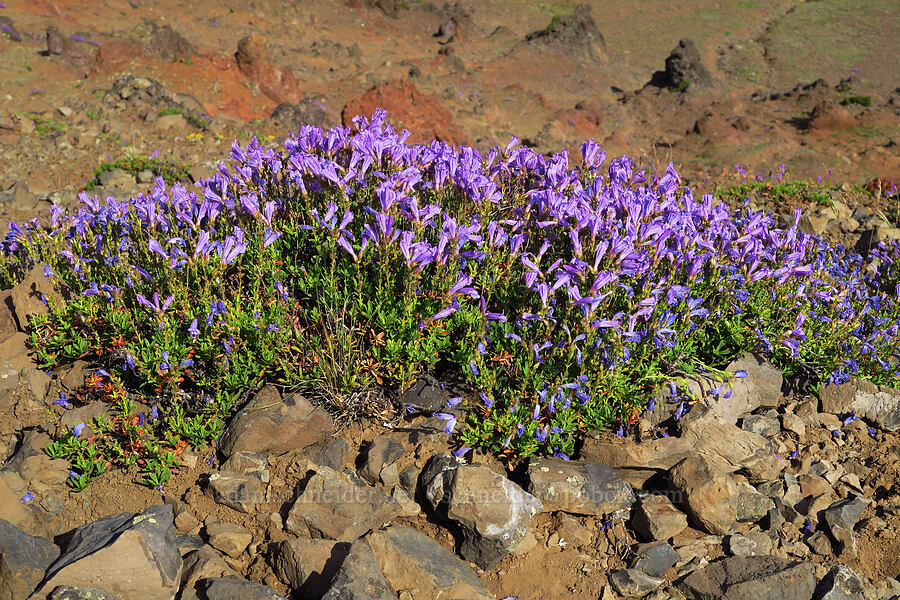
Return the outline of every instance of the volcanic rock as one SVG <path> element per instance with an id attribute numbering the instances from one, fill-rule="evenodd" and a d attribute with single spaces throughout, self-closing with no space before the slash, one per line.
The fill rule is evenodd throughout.
<path id="1" fill-rule="evenodd" d="M 751 556 L 723 558 L 691 573 L 677 587 L 690 600 L 758 600 L 762 598 L 769 600 L 811 600 L 816 584 L 815 571 L 813 565 L 770 556 Z"/>
<path id="2" fill-rule="evenodd" d="M 563 511 L 573 514 L 598 516 L 608 514 L 631 506 L 635 499 L 631 487 L 608 466 L 593 462 L 568 461 L 550 458 L 536 458 L 529 462 L 528 472 L 530 483 L 528 490 L 544 504 L 544 511 Z"/>

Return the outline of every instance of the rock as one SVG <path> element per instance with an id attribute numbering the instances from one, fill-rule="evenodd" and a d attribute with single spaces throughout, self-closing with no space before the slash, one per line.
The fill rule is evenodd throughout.
<path id="1" fill-rule="evenodd" d="M 560 541 L 565 543 L 566 546 L 578 548 L 587 548 L 591 546 L 593 542 L 593 533 L 577 519 L 564 513 L 557 513 L 554 517 L 552 524 L 552 532 L 557 535 Z"/>
<path id="2" fill-rule="evenodd" d="M 488 600 L 494 598 L 485 585 L 476 577 L 471 568 L 454 554 L 429 537 L 409 527 L 393 526 L 385 529 L 372 531 L 365 538 L 373 551 L 375 559 L 390 587 L 398 592 L 405 590 L 418 590 L 414 595 L 424 598 L 462 598 L 474 600 Z"/>
<path id="3" fill-rule="evenodd" d="M 322 466 L 309 481 L 291 508 L 285 522 L 285 529 L 292 534 L 351 542 L 370 529 L 380 526 L 398 516 L 400 509 L 399 504 L 379 490 L 350 480 L 347 476 Z"/>
<path id="4" fill-rule="evenodd" d="M 169 600 L 178 591 L 183 561 L 175 544 L 172 507 L 168 505 L 155 505 L 140 513 L 122 513 L 106 517 L 85 525 L 75 530 L 64 553 L 48 568 L 45 579 L 36 592 L 45 594 L 60 585 L 98 587 L 126 598 L 138 597 L 149 600 Z"/>
<path id="5" fill-rule="evenodd" d="M 396 600 L 397 596 L 386 580 L 366 539 L 359 539 L 352 544 L 349 552 L 332 584 L 327 593 L 323 596 L 322 600 Z"/>
<path id="6" fill-rule="evenodd" d="M 573 59 L 577 61 L 596 62 L 601 60 L 605 53 L 605 40 L 591 15 L 591 6 L 586 3 L 581 3 L 576 6 L 574 14 L 557 17 L 544 29 L 530 33 L 525 38 L 526 42 L 556 45 L 562 47 L 563 51 Z"/>
<path id="7" fill-rule="evenodd" d="M 865 599 L 869 598 L 868 590 L 862 578 L 850 568 L 844 565 L 835 565 L 816 587 L 815 600 L 848 600 Z"/>
<path id="8" fill-rule="evenodd" d="M 32 503 L 25 503 L 21 499 L 26 493 L 24 482 L 15 472 L 0 472 L 0 518 L 9 522 L 30 535 L 44 537 L 52 537 L 57 534 L 60 523 L 58 518 L 45 512 Z M 12 485 L 9 480 L 17 480 L 19 485 Z"/>
<path id="9" fill-rule="evenodd" d="M 250 531 L 241 525 L 225 522 L 208 523 L 205 527 L 209 545 L 231 557 L 236 558 L 241 555 L 251 542 L 253 537 Z"/>
<path id="10" fill-rule="evenodd" d="M 638 443 L 628 438 L 620 437 L 610 433 L 601 433 L 594 436 L 586 436 L 579 458 L 584 461 L 601 463 L 610 466 L 627 482 L 635 489 L 643 488 L 650 478 L 662 476 L 682 459 L 693 453 L 693 449 L 687 440 L 675 437 L 662 438 L 647 442 Z"/>
<path id="11" fill-rule="evenodd" d="M 272 562 L 274 571 L 280 580 L 290 586 L 301 598 L 319 598 L 326 593 L 350 550 L 350 543 L 318 539 L 314 540 L 296 538 L 280 542 L 273 551 Z"/>
<path id="12" fill-rule="evenodd" d="M 743 418 L 741 424 L 741 429 L 761 436 L 767 438 L 771 438 L 781 432 L 781 426 L 777 416 L 766 415 L 749 415 Z"/>
<path id="13" fill-rule="evenodd" d="M 816 531 L 811 536 L 806 539 L 806 543 L 814 553 L 824 556 L 829 555 L 832 551 L 831 543 L 827 535 L 822 531 Z"/>
<path id="14" fill-rule="evenodd" d="M 229 471 L 212 471 L 209 475 L 208 485 L 205 490 L 207 494 L 212 496 L 217 503 L 222 504 L 240 512 L 251 514 L 254 510 L 256 505 L 265 501 L 265 487 L 256 476 Z"/>
<path id="15" fill-rule="evenodd" d="M 691 39 L 681 39 L 665 61 L 664 84 L 680 91 L 686 91 L 689 87 L 708 85 L 712 80 L 711 76 L 702 61 L 699 52 Z"/>
<path id="16" fill-rule="evenodd" d="M 0 598 L 13 600 L 28 597 L 44 578 L 45 570 L 59 557 L 60 549 L 48 539 L 29 535 L 8 521 L 0 519 Z"/>
<path id="17" fill-rule="evenodd" d="M 68 479 L 69 463 L 63 459 L 52 459 L 45 453 L 45 448 L 51 441 L 50 436 L 35 430 L 26 430 L 23 434 L 23 438 L 15 455 L 5 463 L 0 471 L 12 472 L 18 474 L 23 480 L 33 483 L 37 482 L 50 487 L 64 483 Z"/>
<path id="18" fill-rule="evenodd" d="M 452 114 L 437 98 L 422 92 L 410 81 L 404 80 L 382 83 L 371 88 L 360 97 L 347 103 L 341 113 L 342 122 L 345 127 L 351 127 L 353 118 L 359 115 L 372 115 L 380 108 L 386 110 L 391 124 L 396 125 L 395 130 L 399 131 L 401 126 L 414 133 L 409 138 L 410 143 L 429 142 L 434 139 L 453 144 L 466 144 L 467 136 L 455 125 Z"/>
<path id="19" fill-rule="evenodd" d="M 306 457 L 312 464 L 318 467 L 327 467 L 337 471 L 343 470 L 345 466 L 349 466 L 353 464 L 356 454 L 347 441 L 339 437 L 335 437 L 328 440 L 320 447 L 311 451 Z"/>
<path id="20" fill-rule="evenodd" d="M 79 36 L 71 36 L 63 34 L 55 25 L 49 25 L 46 31 L 47 53 L 59 56 L 69 64 L 77 69 L 81 77 L 88 77 L 95 65 L 99 46 L 90 43 Z"/>
<path id="21" fill-rule="evenodd" d="M 260 391 L 248 405 L 236 415 L 223 434 L 219 448 L 225 456 L 230 456 L 236 452 L 247 451 L 270 455 L 277 455 L 302 449 L 327 440 L 334 432 L 332 420 L 323 409 L 314 406 L 300 394 L 291 394 L 282 399 L 274 386 L 267 386 Z"/>
<path id="22" fill-rule="evenodd" d="M 37 264 L 27 273 L 24 279 L 10 290 L 13 311 L 20 331 L 27 331 L 29 318 L 34 315 L 44 315 L 48 314 L 48 309 L 42 297 L 58 306 L 64 301 L 63 296 L 56 290 L 51 280 L 44 275 L 44 264 Z"/>
<path id="23" fill-rule="evenodd" d="M 7 394 L 12 390 L 17 388 L 19 384 L 19 369 L 15 368 L 9 361 L 3 358 L 0 358 L 0 393 Z"/>
<path id="24" fill-rule="evenodd" d="M 664 583 L 664 580 L 652 578 L 641 571 L 636 569 L 622 569 L 609 572 L 608 577 L 610 584 L 619 595 L 627 597 L 643 597 L 656 589 Z"/>
<path id="25" fill-rule="evenodd" d="M 188 58 L 196 54 L 197 50 L 189 41 L 168 24 L 160 26 L 154 21 L 150 19 L 146 20 L 132 30 L 132 35 L 138 38 L 151 55 L 161 58 L 166 61 L 173 62 Z"/>
<path id="26" fill-rule="evenodd" d="M 635 510 L 631 520 L 632 526 L 646 541 L 667 540 L 680 534 L 687 526 L 687 516 L 674 506 L 667 496 L 660 494 L 655 494 L 643 498 Z"/>
<path id="27" fill-rule="evenodd" d="M 284 102 L 277 105 L 270 116 L 270 120 L 282 127 L 291 131 L 298 133 L 303 125 L 326 128 L 334 124 L 329 117 L 324 104 L 319 100 L 308 96 L 298 103 Z"/>
<path id="28" fill-rule="evenodd" d="M 211 600 L 287 600 L 274 590 L 262 584 L 246 580 L 236 576 L 209 578 L 201 581 L 207 598 Z"/>
<path id="29" fill-rule="evenodd" d="M 748 484 L 742 482 L 738 482 L 738 491 L 735 501 L 735 512 L 737 521 L 755 523 L 759 521 L 768 514 L 768 512 L 773 506 L 772 500 L 767 496 L 759 492 Z"/>
<path id="30" fill-rule="evenodd" d="M 832 100 L 823 100 L 813 108 L 807 126 L 810 131 L 823 134 L 843 131 L 851 128 L 855 126 L 857 121 L 846 108 Z"/>
<path id="31" fill-rule="evenodd" d="M 51 377 L 41 370 L 33 368 L 25 368 L 20 371 L 19 376 L 37 401 L 42 402 L 44 401 L 48 392 L 51 381 Z"/>
<path id="32" fill-rule="evenodd" d="M 859 498 L 853 498 L 836 502 L 824 510 L 824 518 L 830 533 L 836 544 L 837 555 L 842 557 L 847 556 L 856 557 L 856 540 L 853 530 L 860 517 L 865 509 L 865 505 Z"/>
<path id="33" fill-rule="evenodd" d="M 708 412 L 704 415 L 701 407 L 695 407 L 690 414 L 697 412 L 697 416 L 685 420 L 681 426 L 682 436 L 699 455 L 704 456 L 715 469 L 727 472 L 741 471 L 753 482 L 769 481 L 777 478 L 786 467 L 786 461 L 780 460 L 775 456 L 771 443 L 764 437 L 741 429 L 716 417 Z"/>
<path id="34" fill-rule="evenodd" d="M 529 486 L 528 491 L 543 503 L 545 512 L 562 511 L 574 514 L 598 516 L 608 514 L 631 507 L 635 500 L 631 487 L 609 467 L 601 463 L 572 461 L 552 458 L 532 458 L 528 465 Z"/>
<path id="35" fill-rule="evenodd" d="M 815 572 L 813 565 L 770 556 L 752 556 L 750 557 L 728 557 L 713 562 L 687 576 L 677 587 L 690 600 L 706 600 L 710 599 L 733 600 L 811 600 L 816 583 Z"/>
<path id="36" fill-rule="evenodd" d="M 424 469 L 420 479 L 425 496 L 434 511 L 441 517 L 454 523 L 461 528 L 463 538 L 459 551 L 463 557 L 474 562 L 484 569 L 490 569 L 505 556 L 515 551 L 527 536 L 534 516 L 543 509 L 541 502 L 505 477 L 482 465 L 461 465 L 451 455 L 442 454 L 432 457 Z"/>
<path id="37" fill-rule="evenodd" d="M 391 489 L 391 496 L 400 506 L 400 511 L 399 516 L 415 516 L 421 513 L 421 508 L 418 503 L 411 499 L 407 492 L 401 486 L 396 486 Z"/>
<path id="38" fill-rule="evenodd" d="M 758 531 L 750 531 L 746 533 L 735 533 L 728 537 L 728 550 L 732 556 L 746 557 L 749 556 L 763 556 L 767 555 L 772 551 L 773 545 L 772 539 L 766 533 Z"/>
<path id="39" fill-rule="evenodd" d="M 361 478 L 373 485 L 380 481 L 380 475 L 384 467 L 390 465 L 403 456 L 405 449 L 402 443 L 392 438 L 380 436 L 374 439 L 367 452 L 366 461 L 360 469 L 358 473 Z"/>
<path id="40" fill-rule="evenodd" d="M 685 459 L 671 470 L 670 475 L 673 486 L 682 493 L 680 503 L 692 520 L 702 529 L 713 534 L 722 535 L 729 532 L 734 526 L 737 516 L 735 502 L 739 489 L 734 479 L 727 474 L 721 473 L 712 468 L 707 459 L 701 456 L 693 456 Z"/>
<path id="41" fill-rule="evenodd" d="M 21 42 L 22 38 L 21 34 L 15 28 L 13 19 L 5 15 L 0 15 L 0 31 L 9 39 L 15 42 Z"/>
<path id="42" fill-rule="evenodd" d="M 235 57 L 239 69 L 258 86 L 261 91 L 276 102 L 297 102 L 301 100 L 302 94 L 297 81 L 292 72 L 280 68 L 272 64 L 263 37 L 257 34 L 252 34 L 239 40 Z"/>
<path id="43" fill-rule="evenodd" d="M 235 571 L 227 564 L 220 554 L 210 547 L 204 546 L 188 553 L 184 557 L 184 567 L 182 571 L 180 586 L 182 590 L 193 590 L 199 581 L 210 578 L 236 575 Z"/>
<path id="44" fill-rule="evenodd" d="M 639 570 L 651 577 L 662 577 L 668 569 L 675 565 L 680 560 L 680 556 L 670 544 L 661 541 L 648 543 L 640 544 L 633 549 L 633 553 L 635 557 L 631 564 L 631 568 Z"/>
<path id="45" fill-rule="evenodd" d="M 268 483 L 270 474 L 267 468 L 268 464 L 268 457 L 264 454 L 246 451 L 239 451 L 231 455 L 222 465 L 223 470 L 233 471 L 248 475 L 252 475 L 256 477 L 263 483 Z"/>
<path id="46" fill-rule="evenodd" d="M 839 385 L 828 385 L 823 388 L 820 395 L 822 408 L 822 412 L 834 414 L 849 414 L 852 410 L 860 417 L 870 421 L 880 428 L 890 431 L 897 431 L 900 427 L 900 391 L 876 385 L 868 381 L 862 380 L 853 380 Z"/>
<path id="47" fill-rule="evenodd" d="M 171 133 L 176 135 L 188 132 L 190 126 L 182 114 L 167 114 L 157 118 L 153 124 L 154 129 L 160 132 Z"/>
<path id="48" fill-rule="evenodd" d="M 803 419 L 798 415 L 790 413 L 787 413 L 781 416 L 781 425 L 784 430 L 796 434 L 801 441 L 806 434 L 806 425 Z"/>
<path id="49" fill-rule="evenodd" d="M 429 376 L 421 376 L 412 387 L 405 391 L 401 397 L 401 403 L 405 406 L 411 406 L 420 411 L 425 412 L 438 412 L 448 409 L 446 402 L 451 396 L 438 381 Z"/>
<path id="50" fill-rule="evenodd" d="M 104 589 L 80 586 L 76 587 L 64 585 L 55 587 L 48 597 L 48 600 L 126 600 Z"/>

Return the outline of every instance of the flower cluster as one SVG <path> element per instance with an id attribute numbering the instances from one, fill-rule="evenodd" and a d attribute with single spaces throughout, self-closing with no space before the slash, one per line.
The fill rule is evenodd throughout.
<path id="1" fill-rule="evenodd" d="M 33 343 L 47 363 L 90 354 L 111 368 L 130 372 L 133 386 L 158 393 L 184 388 L 212 401 L 190 404 L 193 414 L 225 415 L 237 393 L 266 381 L 320 385 L 337 397 L 381 382 L 388 389 L 407 386 L 421 373 L 437 368 L 456 369 L 472 391 L 462 403 L 436 415 L 466 446 L 483 445 L 505 453 L 570 453 L 579 430 L 622 427 L 650 398 L 653 387 L 677 374 L 720 369 L 741 352 L 757 349 L 788 372 L 802 370 L 829 384 L 860 376 L 885 384 L 896 384 L 898 365 L 897 245 L 879 247 L 868 260 L 798 231 L 799 210 L 792 228 L 778 229 L 769 215 L 692 194 L 671 164 L 661 175 L 638 170 L 627 155 L 609 162 L 593 140 L 583 144 L 581 161 L 572 162 L 565 151 L 546 158 L 514 140 L 487 153 L 443 143 L 407 144 L 408 131 L 394 132 L 382 110 L 370 118 L 356 117 L 353 128 L 302 128 L 278 150 L 257 143 L 232 147 L 233 168 L 222 166 L 193 190 L 159 180 L 148 193 L 126 200 L 80 197 L 82 205 L 73 215 L 54 208 L 51 227 L 9 225 L 0 271 L 10 285 L 42 262 L 48 278 L 76 299 L 33 321 Z"/>

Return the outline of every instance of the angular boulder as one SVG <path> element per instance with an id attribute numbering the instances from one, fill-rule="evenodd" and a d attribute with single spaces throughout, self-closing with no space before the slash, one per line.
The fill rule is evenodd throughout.
<path id="1" fill-rule="evenodd" d="M 371 548 L 365 539 L 359 539 L 352 544 L 349 552 L 332 584 L 327 593 L 323 596 L 322 600 L 396 600 L 397 596 L 382 573 Z"/>
<path id="2" fill-rule="evenodd" d="M 206 491 L 217 503 L 222 504 L 237 511 L 249 514 L 253 512 L 256 505 L 265 501 L 265 486 L 256 476 L 239 473 L 232 471 L 213 471 L 209 475 Z"/>
<path id="3" fill-rule="evenodd" d="M 879 427 L 891 431 L 897 431 L 900 427 L 900 391 L 890 388 L 880 386 L 864 380 L 854 380 L 838 385 L 828 385 L 823 388 L 820 395 L 822 412 L 834 414 L 847 414 L 854 410 L 856 415 L 872 422 Z"/>
<path id="4" fill-rule="evenodd" d="M 638 443 L 628 438 L 617 436 L 611 433 L 600 433 L 586 437 L 579 458 L 584 461 L 605 464 L 612 468 L 635 489 L 640 489 L 652 478 L 661 476 L 680 461 L 693 453 L 693 449 L 687 440 L 675 437 L 662 438 L 647 442 Z"/>
<path id="5" fill-rule="evenodd" d="M 730 557 L 715 561 L 689 575 L 676 586 L 690 600 L 811 600 L 816 585 L 815 567 L 811 564 L 770 556 L 752 556 L 748 557 Z"/>
<path id="6" fill-rule="evenodd" d="M 60 585 L 100 588 L 125 598 L 139 597 L 148 600 L 170 600 L 179 589 L 182 561 L 175 540 L 173 508 L 169 505 L 155 505 L 140 513 L 122 513 L 105 517 L 76 529 L 65 552 L 48 568 L 45 578 L 35 594 L 45 594 Z"/>
<path id="7" fill-rule="evenodd" d="M 351 543 L 320 539 L 293 538 L 279 543 L 274 549 L 271 560 L 274 572 L 282 582 L 286 583 L 301 597 L 319 598 L 326 593 L 349 552 Z"/>
<path id="8" fill-rule="evenodd" d="M 237 414 L 227 428 L 220 442 L 219 449 L 226 457 L 240 451 L 246 451 L 270 455 L 277 455 L 302 449 L 327 440 L 334 431 L 332 420 L 325 410 L 314 406 L 305 398 L 298 394 L 291 394 L 282 399 L 275 386 L 267 386 L 260 391 L 245 408 Z"/>
<path id="9" fill-rule="evenodd" d="M 686 511 L 688 515 L 696 525 L 711 534 L 720 535 L 727 533 L 734 527 L 737 517 L 735 502 L 739 489 L 736 481 L 730 475 L 717 471 L 703 456 L 694 456 L 684 460 L 672 469 L 670 475 L 672 484 L 681 494 L 679 503 Z"/>
<path id="10" fill-rule="evenodd" d="M 398 516 L 401 507 L 394 499 L 375 488 L 365 485 L 359 480 L 353 481 L 347 476 L 326 467 L 321 467 L 310 479 L 290 510 L 285 521 L 285 529 L 292 534 L 351 542 L 373 528 L 378 527 Z"/>
<path id="11" fill-rule="evenodd" d="M 678 535 L 687 527 L 687 516 L 673 505 L 666 495 L 655 494 L 643 498 L 633 514 L 631 522 L 633 529 L 647 541 L 666 540 Z"/>
<path id="12" fill-rule="evenodd" d="M 529 461 L 528 473 L 530 482 L 528 491 L 542 502 L 545 511 L 562 511 L 577 515 L 598 516 L 608 514 L 631 507 L 635 500 L 631 487 L 611 468 L 601 463 L 572 461 L 553 458 L 534 458 Z"/>
<path id="13" fill-rule="evenodd" d="M 544 508 L 539 500 L 502 475 L 496 473 L 484 465 L 463 465 L 450 455 L 440 454 L 432 458 L 423 470 L 421 481 L 426 497 L 432 508 L 439 516 L 456 524 L 461 529 L 463 536 L 459 551 L 463 557 L 474 562 L 484 569 L 490 569 L 504 557 L 516 550 L 529 534 L 532 520 Z"/>
<path id="14" fill-rule="evenodd" d="M 41 583 L 47 568 L 59 557 L 60 549 L 48 539 L 29 535 L 8 521 L 0 519 L 0 598 L 7 599 L 26 598 Z"/>

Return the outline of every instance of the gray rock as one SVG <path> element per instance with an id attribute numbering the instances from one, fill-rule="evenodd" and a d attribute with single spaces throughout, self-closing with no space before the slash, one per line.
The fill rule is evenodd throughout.
<path id="1" fill-rule="evenodd" d="M 395 439 L 383 436 L 379 436 L 374 439 L 368 450 L 365 463 L 360 469 L 358 473 L 360 477 L 373 485 L 380 481 L 380 474 L 385 467 L 392 464 L 402 457 L 405 451 L 403 444 Z"/>
<path id="2" fill-rule="evenodd" d="M 287 600 L 274 590 L 264 585 L 246 580 L 235 576 L 204 579 L 200 582 L 209 600 Z"/>
<path id="3" fill-rule="evenodd" d="M 411 388 L 405 391 L 401 397 L 401 403 L 405 406 L 411 406 L 420 411 L 427 412 L 432 412 L 443 411 L 447 409 L 446 400 L 450 398 L 451 394 L 445 390 L 439 382 L 428 376 L 424 376 L 418 380 Z"/>
<path id="4" fill-rule="evenodd" d="M 669 539 L 681 533 L 687 526 L 687 516 L 676 508 L 666 496 L 661 494 L 656 494 L 644 497 L 634 511 L 631 522 L 633 527 L 646 541 L 663 540 Z"/>
<path id="5" fill-rule="evenodd" d="M 856 556 L 856 540 L 853 530 L 865 508 L 865 504 L 857 498 L 853 498 L 836 502 L 824 510 L 824 518 L 832 537 L 835 541 L 838 556 Z"/>
<path id="6" fill-rule="evenodd" d="M 212 496 L 215 501 L 237 511 L 249 514 L 255 510 L 256 505 L 265 501 L 265 487 L 257 477 L 231 471 L 212 471 L 209 476 L 208 485 L 205 492 Z"/>
<path id="7" fill-rule="evenodd" d="M 126 600 L 103 589 L 91 587 L 78 586 L 78 587 L 64 585 L 55 587 L 48 597 L 48 600 Z"/>
<path id="8" fill-rule="evenodd" d="M 306 399 L 298 394 L 287 395 L 283 400 L 274 386 L 267 386 L 260 391 L 248 405 L 236 415 L 223 434 L 219 448 L 225 457 L 242 450 L 270 455 L 277 455 L 302 449 L 329 439 L 334 430 L 331 418 L 323 409 L 314 406 Z"/>
<path id="9" fill-rule="evenodd" d="M 337 471 L 341 471 L 347 463 L 352 463 L 355 453 L 347 441 L 340 437 L 336 437 L 326 441 L 321 447 L 316 448 L 305 457 L 314 465 L 318 467 L 327 467 Z"/>
<path id="10" fill-rule="evenodd" d="M 270 120 L 285 128 L 297 133 L 303 125 L 310 125 L 316 127 L 329 127 L 331 123 L 323 104 L 319 101 L 312 97 L 307 97 L 297 103 L 285 102 L 277 105 L 270 116 Z"/>
<path id="11" fill-rule="evenodd" d="M 838 565 L 833 567 L 817 586 L 815 593 L 815 600 L 855 600 L 868 598 L 869 594 L 863 578 L 846 565 Z"/>
<path id="12" fill-rule="evenodd" d="M 484 569 L 490 569 L 505 556 L 515 551 L 529 533 L 533 517 L 543 509 L 541 502 L 502 475 L 495 473 L 484 465 L 461 465 L 451 455 L 441 454 L 432 457 L 423 472 L 421 478 L 424 494 L 434 511 L 441 517 L 455 523 L 462 529 L 463 539 L 459 551 L 463 557 L 476 563 Z"/>
<path id="13" fill-rule="evenodd" d="M 169 600 L 178 591 L 182 566 L 182 560 L 176 544 L 173 522 L 174 514 L 171 505 L 155 505 L 140 513 L 121 513 L 103 518 L 76 529 L 65 551 L 47 570 L 45 578 L 35 594 L 47 593 L 60 585 L 98 587 L 125 598 L 138 597 L 149 600 Z"/>
<path id="14" fill-rule="evenodd" d="M 681 39 L 665 60 L 665 84 L 680 90 L 686 90 L 690 86 L 708 85 L 711 81 L 711 77 L 709 72 L 703 64 L 699 52 L 691 39 Z"/>
<path id="15" fill-rule="evenodd" d="M 636 501 L 631 488 L 612 468 L 602 464 L 549 458 L 532 458 L 529 463 L 528 472 L 530 483 L 528 491 L 542 502 L 545 512 L 562 511 L 574 514 L 593 516 L 606 515 L 629 507 Z"/>
<path id="16" fill-rule="evenodd" d="M 369 530 L 388 522 L 398 516 L 401 508 L 396 501 L 379 490 L 365 485 L 359 480 L 351 481 L 349 477 L 322 466 L 309 481 L 289 511 L 284 528 L 292 534 L 351 542 Z"/>
<path id="17" fill-rule="evenodd" d="M 395 590 L 418 589 L 417 595 L 423 598 L 462 598 L 474 600 L 488 600 L 494 597 L 487 588 L 475 575 L 469 565 L 429 537 L 409 527 L 393 526 L 385 529 L 372 531 L 365 537 L 374 554 L 375 559 L 391 588 Z"/>
<path id="18" fill-rule="evenodd" d="M 781 432 L 781 427 L 778 417 L 765 414 L 762 415 L 750 415 L 743 418 L 741 424 L 742 429 L 756 434 L 766 438 L 771 438 Z"/>
<path id="19" fill-rule="evenodd" d="M 237 575 L 233 569 L 226 563 L 221 554 L 209 546 L 204 545 L 198 549 L 188 553 L 184 557 L 184 566 L 181 577 L 180 586 L 183 591 L 196 589 L 198 582 L 204 579 Z"/>
<path id="20" fill-rule="evenodd" d="M 581 3 L 575 7 L 574 13 L 562 16 L 555 19 L 545 28 L 526 35 L 525 42 L 558 46 L 573 59 L 580 62 L 597 63 L 605 54 L 605 40 L 591 14 L 591 4 Z"/>
<path id="21" fill-rule="evenodd" d="M 717 560 L 693 572 L 677 585 L 678 589 L 690 600 L 811 600 L 816 585 L 815 570 L 813 565 L 770 556 L 752 556 L 748 557 L 730 557 Z"/>
<path id="22" fill-rule="evenodd" d="M 44 576 L 46 569 L 59 557 L 60 549 L 48 539 L 29 535 L 8 521 L 0 519 L 0 599 L 26 598 L 40 583 Z"/>
<path id="23" fill-rule="evenodd" d="M 740 522 L 747 522 L 756 523 L 766 516 L 773 505 L 772 499 L 758 491 L 748 484 L 742 483 L 738 483 L 738 492 L 735 498 L 735 510 L 736 520 Z"/>
<path id="24" fill-rule="evenodd" d="M 824 556 L 830 554 L 832 550 L 831 542 L 828 537 L 823 531 L 820 530 L 815 532 L 805 540 L 807 544 L 814 553 Z"/>
<path id="25" fill-rule="evenodd" d="M 270 475 L 267 468 L 268 464 L 268 457 L 264 454 L 246 451 L 239 451 L 231 455 L 222 465 L 222 471 L 232 471 L 257 477 L 262 483 L 268 483 Z"/>
<path id="26" fill-rule="evenodd" d="M 321 600 L 396 600 L 396 594 L 387 581 L 382 573 L 371 548 L 365 539 L 360 539 L 352 543 L 349 552 L 331 586 Z"/>
<path id="27" fill-rule="evenodd" d="M 111 189 L 128 189 L 133 188 L 136 184 L 135 176 L 129 172 L 122 169 L 117 168 L 108 171 L 104 171 L 99 174 L 100 183 L 104 188 Z"/>
<path id="28" fill-rule="evenodd" d="M 737 533 L 733 534 L 728 537 L 728 549 L 731 555 L 743 557 L 752 556 L 762 556 L 767 555 L 772 551 L 773 545 L 772 538 L 764 532 L 756 531 L 750 531 L 746 533 Z"/>
<path id="29" fill-rule="evenodd" d="M 616 592 L 622 596 L 629 597 L 642 597 L 655 590 L 663 584 L 664 580 L 651 577 L 646 574 L 642 571 L 635 569 L 623 569 L 610 572 L 608 576 L 610 584 Z"/>
<path id="30" fill-rule="evenodd" d="M 637 545 L 633 551 L 635 557 L 631 564 L 631 568 L 639 570 L 652 577 L 662 577 L 668 569 L 675 565 L 680 560 L 680 556 L 671 545 L 665 542 L 654 542 Z"/>
<path id="31" fill-rule="evenodd" d="M 294 538 L 280 543 L 275 547 L 272 556 L 273 570 L 281 581 L 289 585 L 301 597 L 319 598 L 326 593 L 350 550 L 350 543 L 330 540 Z"/>
<path id="32" fill-rule="evenodd" d="M 880 428 L 890 431 L 897 431 L 900 427 L 900 391 L 876 385 L 868 381 L 862 380 L 854 380 L 838 385 L 828 385 L 823 388 L 820 396 L 823 412 L 834 414 L 845 414 L 854 411 L 859 416 L 874 423 Z"/>

